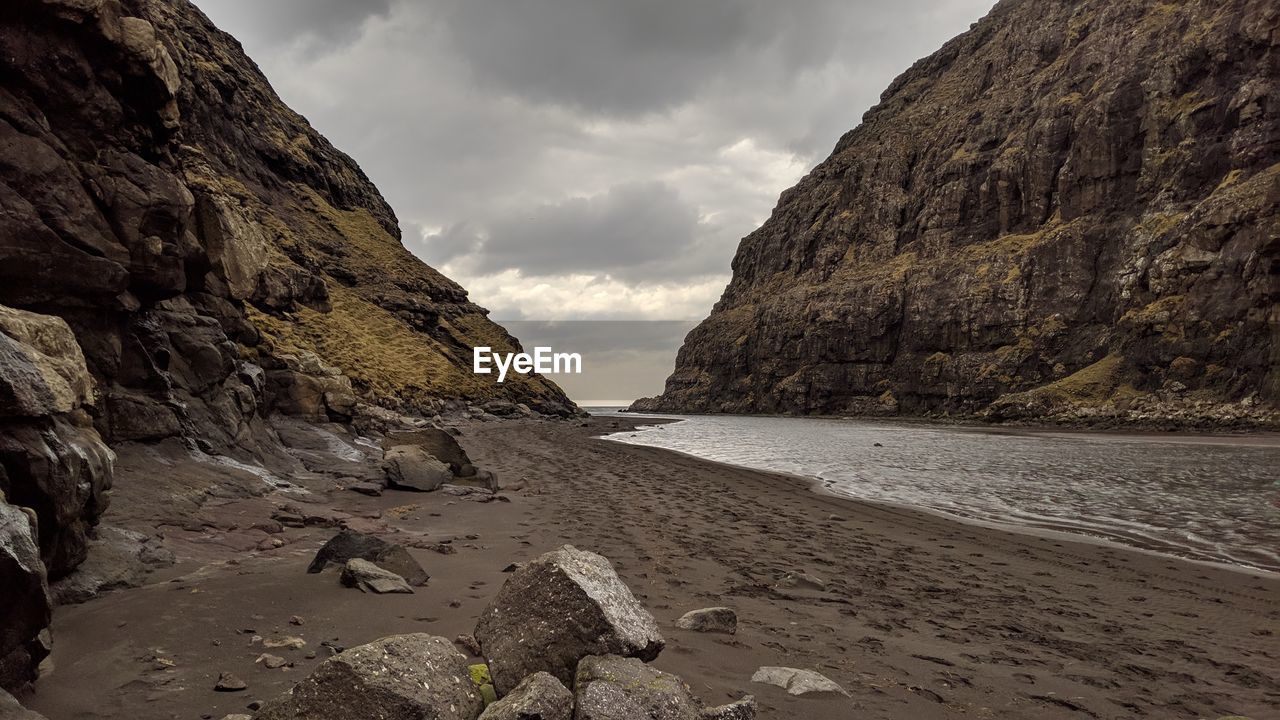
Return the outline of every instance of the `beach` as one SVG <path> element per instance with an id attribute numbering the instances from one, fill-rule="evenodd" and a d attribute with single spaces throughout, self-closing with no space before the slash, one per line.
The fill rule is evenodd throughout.
<path id="1" fill-rule="evenodd" d="M 708 462 L 678 453 L 611 442 L 598 436 L 646 421 L 642 418 L 596 417 L 585 423 L 517 421 L 463 423 L 459 441 L 477 465 L 496 472 L 508 501 L 479 502 L 450 494 L 394 492 L 372 498 L 338 488 L 313 492 L 303 505 L 338 515 L 355 527 L 406 545 L 432 577 L 412 595 L 370 595 L 340 586 L 335 573 L 305 574 L 314 552 L 336 530 L 315 526 L 260 530 L 282 503 L 273 493 L 198 503 L 170 526 L 158 522 L 167 508 L 137 504 L 157 494 L 153 479 L 129 470 L 127 452 L 115 492 L 132 511 L 118 520 L 139 531 L 151 523 L 179 560 L 144 587 L 117 591 L 55 613 L 53 665 L 23 702 L 50 718 L 219 718 L 284 692 L 326 657 L 322 642 L 346 648 L 394 633 L 425 632 L 450 638 L 473 631 L 476 619 L 506 578 L 504 569 L 567 543 L 605 555 L 658 622 L 668 646 L 653 664 L 683 677 L 709 705 L 755 695 L 763 718 L 1164 718 L 1271 717 L 1280 700 L 1280 578 L 1080 540 L 984 527 L 901 507 L 864 503 L 814 492 L 804 479 Z M 850 696 L 792 697 L 779 688 L 750 682 L 757 667 L 774 665 L 814 669 L 841 684 Z M 701 634 L 675 628 L 674 620 L 689 610 L 722 604 L 737 610 L 736 635 Z M 229 693 L 212 689 L 223 671 L 244 678 L 248 690 Z M 271 670 L 256 661 L 265 651 L 283 656 L 293 666 Z M 281 538 L 282 546 L 262 548 L 259 535 Z M 263 650 L 273 640 L 286 639 L 286 647 Z"/>

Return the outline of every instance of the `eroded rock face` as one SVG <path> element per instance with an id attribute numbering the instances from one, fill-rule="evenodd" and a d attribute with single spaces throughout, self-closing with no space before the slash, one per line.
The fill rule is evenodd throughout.
<path id="1" fill-rule="evenodd" d="M 566 545 L 515 570 L 482 615 L 474 634 L 486 656 L 499 696 L 508 692 L 527 676 L 538 671 L 546 671 L 567 685 L 572 683 L 580 660 L 591 655 L 616 655 L 649 661 L 657 657 L 665 644 L 653 618 L 616 574 L 607 558 Z"/>
<path id="2" fill-rule="evenodd" d="M 114 455 L 99 438 L 85 409 L 95 401 L 96 388 L 70 326 L 59 318 L 0 306 L 0 628 L 0 686 L 13 687 L 33 679 L 36 665 L 48 654 L 47 637 L 41 637 L 50 617 L 49 580 L 64 576 L 85 558 L 91 531 L 108 504 L 107 493 L 112 484 Z"/>
<path id="3" fill-rule="evenodd" d="M 479 336 L 516 348 L 517 343 L 489 320 L 459 286 L 415 259 L 401 244 L 396 216 L 360 169 L 281 102 L 237 42 L 216 29 L 188 0 L 12 0 L 0 9 L 0 191 L 0 304 L 58 315 L 70 324 L 103 393 L 94 422 L 107 441 L 154 440 L 177 435 L 200 438 L 215 448 L 251 446 L 265 436 L 260 420 L 267 385 L 241 372 L 245 362 L 270 369 L 270 408 L 311 417 L 349 417 L 359 397 L 411 410 L 427 408 L 439 398 L 464 397 L 478 402 L 499 397 L 556 407 L 568 402 L 551 382 L 521 377 L 500 386 L 478 382 L 457 358 Z M 341 370 L 337 376 L 300 371 L 287 360 L 310 354 Z M 0 403 L 34 400 L 16 397 L 0 388 Z"/>
<path id="4" fill-rule="evenodd" d="M 1171 5 L 1138 0 L 1017 2 L 1005 0 L 971 29 L 901 75 L 827 160 L 782 196 L 770 220 L 743 240 L 733 261 L 733 278 L 710 316 L 687 337 L 662 396 L 635 404 L 637 410 L 819 414 L 990 414 L 997 419 L 1042 418 L 1213 425 L 1273 423 L 1280 398 L 1280 240 L 1280 14 L 1271 0 L 1194 0 Z"/>
<path id="5" fill-rule="evenodd" d="M 255 716 L 255 720 L 364 720 L 375 717 L 385 720 L 476 720 L 483 708 L 483 703 L 469 676 L 466 659 L 447 639 L 421 634 L 389 637 L 345 651 L 326 661 L 287 694 L 267 704 Z"/>
<path id="6" fill-rule="evenodd" d="M 0 492 L 0 606 L 3 610 L 4 622 L 0 624 L 0 687 L 14 687 L 32 679 L 33 669 L 26 646 L 48 625 L 51 618 L 52 604 L 44 568 L 35 539 L 36 519 L 18 507 L 8 503 Z M 15 654 L 23 657 L 9 658 Z"/>

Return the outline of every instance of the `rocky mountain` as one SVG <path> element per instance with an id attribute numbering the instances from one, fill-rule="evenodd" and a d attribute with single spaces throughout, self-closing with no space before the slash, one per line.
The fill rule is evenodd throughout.
<path id="1" fill-rule="evenodd" d="M 538 377 L 513 377 L 500 387 L 469 372 L 473 344 L 514 351 L 519 344 L 466 297 L 464 289 L 416 259 L 402 246 L 396 216 L 359 167 L 283 104 L 242 48 L 186 0 L 8 0 L 0 5 L 0 608 L 0 687 L 22 683 L 48 650 L 49 582 L 65 576 L 83 560 L 93 526 L 107 505 L 117 443 L 176 439 L 203 457 L 224 453 L 245 459 L 274 454 L 280 440 L 265 418 L 270 412 L 338 423 L 385 409 L 423 416 L 485 403 L 502 410 L 570 416 L 577 409 L 553 383 Z"/>
<path id="2" fill-rule="evenodd" d="M 782 196 L 769 221 L 742 241 L 733 263 L 733 278 L 710 316 L 687 337 L 662 396 L 637 402 L 633 409 L 743 413 L 957 415 L 1009 419 L 1175 423 L 1183 425 L 1277 424 L 1280 385 L 1280 8 L 1273 0 L 1004 0 L 968 31 L 903 73 L 826 160 Z"/>

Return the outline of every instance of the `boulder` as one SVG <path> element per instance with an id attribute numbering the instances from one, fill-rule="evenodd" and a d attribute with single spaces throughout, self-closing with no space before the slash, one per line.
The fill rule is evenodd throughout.
<path id="1" fill-rule="evenodd" d="M 578 666 L 575 683 L 576 710 L 573 720 L 701 720 L 702 706 L 687 684 L 678 677 L 658 670 L 636 659 L 609 655 L 585 657 Z"/>
<path id="2" fill-rule="evenodd" d="M 574 709 L 574 696 L 559 680 L 545 672 L 537 672 L 527 677 L 502 699 L 488 706 L 479 720 L 572 720 Z"/>
<path id="3" fill-rule="evenodd" d="M 545 670 L 567 685 L 572 683 L 580 659 L 593 655 L 617 655 L 651 661 L 665 646 L 654 619 L 619 578 L 607 558 L 567 545 L 542 556 L 513 572 L 482 615 L 474 633 L 493 672 L 494 683 L 500 695 L 510 692 L 526 675 Z"/>
<path id="4" fill-rule="evenodd" d="M 369 561 L 358 558 L 354 558 L 347 562 L 341 575 L 341 581 L 344 586 L 357 588 L 363 591 L 378 594 L 405 593 L 413 593 L 413 589 L 401 576 L 386 570 Z"/>
<path id="5" fill-rule="evenodd" d="M 41 561 L 35 538 L 35 529 L 32 517 L 22 509 L 8 503 L 0 492 L 0 606 L 3 610 L 3 620 L 0 624 L 0 685 L 16 686 L 32 679 L 31 653 L 27 646 L 48 626 L 51 618 L 52 604 L 46 579 L 45 567 Z"/>
<path id="6" fill-rule="evenodd" d="M 794 668 L 765 666 L 760 668 L 752 677 L 752 682 L 774 685 L 784 689 L 791 695 L 802 695 L 826 693 L 849 695 L 841 686 L 828 678 L 814 671 Z"/>
<path id="7" fill-rule="evenodd" d="M 330 564 L 345 566 L 350 560 L 358 558 L 372 562 L 381 568 L 397 574 L 412 586 L 421 586 L 427 583 L 429 575 L 403 546 L 391 543 L 374 536 L 343 529 L 320 548 L 307 570 L 308 573 L 319 573 Z"/>
<path id="8" fill-rule="evenodd" d="M 676 626 L 682 629 L 699 632 L 731 634 L 736 634 L 737 618 L 735 611 L 726 607 L 711 607 L 688 612 L 676 621 Z"/>
<path id="9" fill-rule="evenodd" d="M 389 486 L 394 488 L 428 492 L 436 490 L 454 477 L 447 465 L 436 459 L 419 447 L 410 445 L 391 447 L 385 454 L 383 466 Z"/>
<path id="10" fill-rule="evenodd" d="M 447 639 L 423 634 L 391 636 L 347 650 L 325 661 L 309 676 L 284 695 L 266 704 L 256 716 L 256 720 L 366 720 L 373 717 L 382 720 L 475 720 L 484 708 L 481 696 L 470 680 L 466 659 Z"/>
<path id="11" fill-rule="evenodd" d="M 0 720 L 45 720 L 44 716 L 26 709 L 11 695 L 3 690 L 0 690 Z"/>
<path id="12" fill-rule="evenodd" d="M 452 434 L 445 430 L 429 427 L 411 431 L 392 433 L 388 442 L 393 445 L 413 445 L 417 446 L 433 457 L 446 464 L 455 475 L 462 476 L 464 467 L 472 464 L 467 454 Z"/>

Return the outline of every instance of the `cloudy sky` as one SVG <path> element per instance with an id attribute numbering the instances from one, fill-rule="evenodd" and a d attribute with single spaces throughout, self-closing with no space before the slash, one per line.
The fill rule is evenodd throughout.
<path id="1" fill-rule="evenodd" d="M 726 284 L 737 241 L 765 220 L 780 194 L 829 153 L 896 75 L 986 14 L 992 0 L 291 0 L 194 0 L 217 24 L 240 39 L 285 101 L 361 165 L 395 208 L 409 249 L 459 282 L 500 321 L 675 320 L 643 331 L 596 324 L 590 334 L 561 323 L 522 323 L 516 335 L 530 342 L 574 342 L 593 378 L 559 378 L 575 400 L 623 399 L 659 392 L 685 330 L 707 314 Z M 643 337 L 628 356 L 620 341 Z M 584 347 L 592 335 L 609 347 Z"/>
<path id="2" fill-rule="evenodd" d="M 824 157 L 898 73 L 985 14 L 991 0 L 353 0 L 194 0 L 217 24 L 239 38 L 285 100 L 361 164 L 398 212 L 408 248 L 464 285 L 499 319 L 696 319 L 705 316 L 725 285 L 736 242 L 766 219 L 779 194 Z"/>

